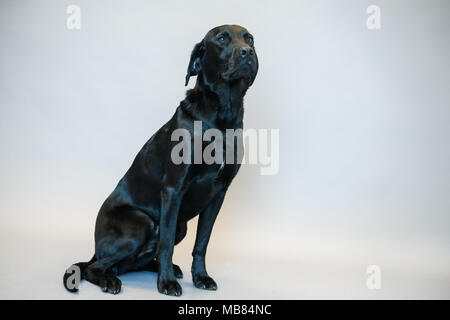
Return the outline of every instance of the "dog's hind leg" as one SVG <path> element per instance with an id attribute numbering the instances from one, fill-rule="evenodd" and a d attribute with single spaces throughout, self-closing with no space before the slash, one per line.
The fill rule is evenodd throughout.
<path id="1" fill-rule="evenodd" d="M 85 279 L 101 287 L 104 292 L 116 293 L 120 292 L 121 286 L 121 282 L 116 276 L 131 270 L 138 259 L 140 254 L 154 237 L 155 225 L 152 219 L 147 215 L 138 209 L 127 206 L 121 207 L 111 208 L 106 211 L 101 211 L 97 219 L 96 228 L 96 254 L 97 260 L 86 268 L 85 273 Z"/>
<path id="2" fill-rule="evenodd" d="M 114 257 L 99 260 L 87 267 L 85 271 L 85 279 L 94 284 L 100 286 L 103 291 L 108 292 L 115 294 L 119 293 L 121 289 L 121 281 L 116 276 L 112 270 L 108 270 L 108 266 L 112 265 L 117 262 Z"/>
<path id="3" fill-rule="evenodd" d="M 117 265 L 122 261 L 130 259 L 134 259 L 139 247 L 139 243 L 135 239 L 123 237 L 114 240 L 107 238 L 102 239 L 96 246 L 96 253 L 98 260 L 88 266 L 85 271 L 85 278 L 90 282 L 100 286 L 103 291 L 115 294 L 121 291 L 121 281 L 117 278 L 118 270 Z"/>

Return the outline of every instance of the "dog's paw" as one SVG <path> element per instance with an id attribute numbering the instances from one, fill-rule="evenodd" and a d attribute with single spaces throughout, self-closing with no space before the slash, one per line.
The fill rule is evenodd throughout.
<path id="1" fill-rule="evenodd" d="M 183 274 L 181 269 L 178 265 L 174 264 L 173 267 L 174 274 L 176 278 L 180 279 L 183 278 Z"/>
<path id="2" fill-rule="evenodd" d="M 202 275 L 194 275 L 193 278 L 193 280 L 195 287 L 202 289 L 209 290 L 217 290 L 217 285 L 216 283 L 211 277 Z"/>
<path id="3" fill-rule="evenodd" d="M 107 292 L 114 294 L 118 294 L 121 290 L 121 284 L 122 286 L 121 280 L 114 276 L 107 276 L 99 280 L 99 286 L 101 287 L 102 291 Z"/>
<path id="4" fill-rule="evenodd" d="M 158 290 L 160 293 L 172 296 L 181 296 L 182 292 L 182 289 L 179 283 L 175 280 L 162 280 L 158 281 Z"/>

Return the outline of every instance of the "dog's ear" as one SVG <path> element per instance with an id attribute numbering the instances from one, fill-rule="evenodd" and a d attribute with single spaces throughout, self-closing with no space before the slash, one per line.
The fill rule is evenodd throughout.
<path id="1" fill-rule="evenodd" d="M 185 80 L 185 86 L 187 86 L 190 78 L 192 76 L 198 75 L 201 69 L 201 65 L 200 61 L 203 55 L 204 51 L 204 45 L 202 40 L 201 42 L 197 43 L 192 51 L 189 63 Z"/>

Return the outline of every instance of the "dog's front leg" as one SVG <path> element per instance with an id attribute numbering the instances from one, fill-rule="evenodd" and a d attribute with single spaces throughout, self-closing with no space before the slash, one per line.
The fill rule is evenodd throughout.
<path id="1" fill-rule="evenodd" d="M 204 210 L 200 213 L 198 222 L 196 239 L 193 252 L 193 261 L 191 270 L 192 274 L 192 278 L 195 286 L 198 288 L 210 290 L 217 290 L 217 283 L 210 277 L 208 275 L 206 271 L 205 260 L 206 251 L 209 240 L 215 220 L 224 200 L 226 190 L 219 192 L 216 196 Z"/>
<path id="2" fill-rule="evenodd" d="M 172 260 L 174 245 L 177 220 L 182 197 L 180 188 L 170 187 L 164 187 L 161 192 L 161 206 L 160 229 L 160 238 L 158 250 L 158 277 L 157 284 L 159 292 L 167 295 L 180 296 L 182 292 L 182 288 L 177 281 L 174 274 Z"/>

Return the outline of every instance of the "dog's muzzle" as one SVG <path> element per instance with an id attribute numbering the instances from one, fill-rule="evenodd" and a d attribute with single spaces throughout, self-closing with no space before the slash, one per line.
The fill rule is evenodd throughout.
<path id="1" fill-rule="evenodd" d="M 230 61 L 228 65 L 228 70 L 222 74 L 223 79 L 228 81 L 233 80 L 240 78 L 250 78 L 254 76 L 257 70 L 257 62 L 256 55 L 253 49 L 249 47 L 239 49 L 238 54 L 234 54 Z"/>

